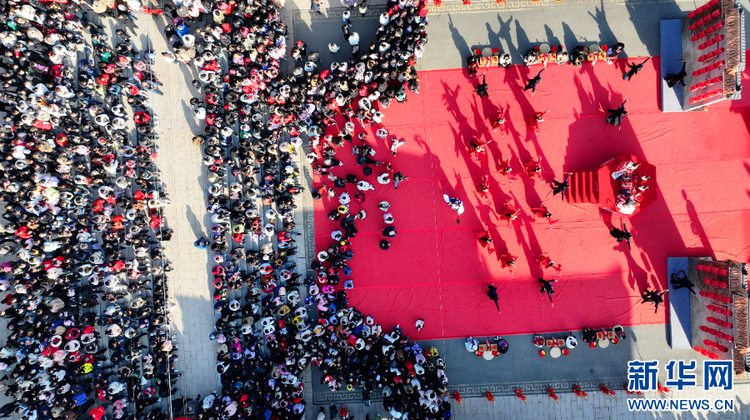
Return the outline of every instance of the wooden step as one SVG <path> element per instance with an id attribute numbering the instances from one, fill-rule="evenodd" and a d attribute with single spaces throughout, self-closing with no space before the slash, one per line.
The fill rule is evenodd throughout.
<path id="1" fill-rule="evenodd" d="M 594 203 L 598 202 L 598 195 L 597 176 L 595 171 L 585 171 L 583 172 L 574 172 L 569 174 L 569 185 L 570 185 L 566 199 L 571 203 Z"/>

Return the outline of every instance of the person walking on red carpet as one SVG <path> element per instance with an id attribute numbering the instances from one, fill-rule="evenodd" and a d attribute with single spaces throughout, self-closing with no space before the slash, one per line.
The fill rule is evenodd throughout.
<path id="1" fill-rule="evenodd" d="M 625 109 L 625 104 L 630 100 L 626 99 L 621 106 L 616 109 L 609 109 L 606 111 L 610 114 L 606 118 L 606 122 L 614 127 L 618 127 L 619 130 L 621 127 L 622 118 L 626 116 L 628 113 Z"/>
<path id="2" fill-rule="evenodd" d="M 477 138 L 475 138 L 469 141 L 468 149 L 473 161 L 476 163 L 479 163 L 480 154 L 486 157 L 486 144 L 492 141 L 486 142 Z"/>
<path id="3" fill-rule="evenodd" d="M 499 297 L 497 292 L 497 288 L 493 285 L 491 284 L 486 287 L 488 288 L 487 295 L 488 298 L 493 301 L 497 309 L 498 313 L 500 313 L 499 302 L 498 304 Z"/>
<path id="4" fill-rule="evenodd" d="M 516 219 L 520 214 L 520 210 L 516 209 L 510 202 L 506 202 L 503 210 L 500 216 L 500 220 L 507 220 L 508 226 L 506 227 L 510 228 L 512 221 Z"/>
<path id="5" fill-rule="evenodd" d="M 561 271 L 561 264 L 555 265 L 554 261 L 549 257 L 547 253 L 543 253 L 536 257 L 537 262 L 542 269 L 553 268 L 559 275 Z"/>
<path id="6" fill-rule="evenodd" d="M 545 280 L 542 278 L 538 278 L 538 282 L 542 284 L 541 285 L 540 293 L 546 293 L 552 306 L 554 307 L 554 303 L 552 301 L 552 296 L 555 292 L 552 283 L 558 281 L 555 279 L 549 280 Z"/>
<path id="7" fill-rule="evenodd" d="M 532 160 L 526 163 L 524 167 L 526 174 L 530 178 L 541 177 L 541 170 L 542 172 L 541 163 L 543 158 L 541 156 L 536 160 Z"/>
<path id="8" fill-rule="evenodd" d="M 474 91 L 480 98 L 489 96 L 487 90 L 488 90 L 488 86 L 486 82 L 486 77 L 484 74 L 482 83 L 477 85 Z"/>
<path id="9" fill-rule="evenodd" d="M 540 207 L 532 208 L 531 209 L 532 212 L 535 217 L 543 218 L 547 219 L 550 225 L 550 229 L 552 229 L 552 225 L 555 221 L 551 220 L 552 215 L 545 203 L 541 203 Z"/>
<path id="10" fill-rule="evenodd" d="M 527 79 L 527 83 L 524 89 L 524 91 L 531 89 L 532 91 L 531 96 L 533 97 L 534 94 L 537 86 L 540 81 L 542 80 L 541 75 L 544 70 L 545 69 L 541 69 L 535 77 L 531 79 Z"/>
<path id="11" fill-rule="evenodd" d="M 485 204 L 489 205 L 491 204 L 488 192 L 489 192 L 489 177 L 485 175 L 482 178 L 482 182 L 476 185 L 475 187 L 478 194 L 483 200 Z"/>
<path id="12" fill-rule="evenodd" d="M 553 195 L 557 195 L 558 193 L 564 196 L 565 191 L 569 188 L 568 180 L 569 176 L 570 175 L 566 176 L 563 182 L 555 181 L 557 180 L 552 180 L 552 184 L 551 188 L 552 188 Z"/>
<path id="13" fill-rule="evenodd" d="M 499 256 L 502 268 L 509 268 L 512 278 L 514 275 L 514 268 L 518 257 L 513 255 L 509 253 L 504 254 Z"/>
<path id="14" fill-rule="evenodd" d="M 499 113 L 497 117 L 491 121 L 491 125 L 493 129 L 494 132 L 497 132 L 499 128 L 500 130 L 501 128 L 501 135 L 505 137 L 505 121 L 506 123 L 505 115 L 505 111 L 501 109 L 500 109 Z"/>
<path id="15" fill-rule="evenodd" d="M 512 185 L 512 183 L 516 178 L 517 180 L 517 176 L 512 173 L 512 168 L 510 164 L 510 157 L 507 157 L 503 163 L 503 165 L 498 168 L 499 173 L 504 176 L 508 177 L 510 185 Z"/>
<path id="16" fill-rule="evenodd" d="M 631 244 L 632 234 L 628 230 L 624 222 L 622 222 L 622 229 L 614 228 L 610 229 L 610 235 L 616 239 L 619 244 L 621 242 L 626 240 L 629 250 L 631 249 Z"/>
<path id="17" fill-rule="evenodd" d="M 629 69 L 623 76 L 623 80 L 627 80 L 630 81 L 637 73 L 641 71 L 645 63 L 649 61 L 651 57 L 647 57 L 643 62 L 639 64 L 629 63 L 628 65 Z"/>
<path id="18" fill-rule="evenodd" d="M 477 239 L 483 248 L 487 249 L 488 255 L 490 255 L 495 251 L 492 238 L 487 230 L 482 233 L 477 234 Z"/>
<path id="19" fill-rule="evenodd" d="M 543 112 L 536 112 L 532 114 L 529 121 L 529 125 L 535 134 L 538 134 L 541 123 L 545 121 L 543 117 L 546 114 L 551 111 L 549 109 Z"/>

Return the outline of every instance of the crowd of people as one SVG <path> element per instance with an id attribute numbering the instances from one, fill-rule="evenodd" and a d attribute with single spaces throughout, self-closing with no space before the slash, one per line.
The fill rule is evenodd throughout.
<path id="1" fill-rule="evenodd" d="M 357 233 L 356 222 L 367 216 L 366 210 L 354 210 L 374 188 L 396 187 L 409 178 L 378 158 L 364 131 L 372 129 L 379 138 L 388 139 L 393 158 L 404 141 L 390 135 L 382 125 L 383 112 L 393 100 L 404 102 L 408 91 L 418 92 L 418 79 L 414 66 L 426 43 L 426 4 L 422 1 L 390 1 L 380 19 L 375 42 L 362 48 L 350 14 L 344 13 L 343 35 L 352 48 L 350 60 L 332 63 L 330 69 L 319 69 L 320 56 L 299 39 L 290 49 L 286 44 L 286 28 L 273 5 L 256 0 L 231 3 L 202 1 L 199 13 L 211 16 L 212 24 L 186 14 L 183 6 L 165 6 L 163 15 L 170 20 L 164 32 L 172 47 L 161 55 L 169 62 L 186 66 L 199 75 L 192 83 L 199 96 L 190 101 L 196 117 L 203 122 L 203 129 L 192 141 L 202 147 L 208 175 L 207 202 L 212 224 L 210 237 L 198 238 L 196 246 L 210 250 L 214 263 L 212 273 L 218 319 L 212 338 L 218 342 L 218 370 L 223 388 L 200 403 L 196 411 L 209 417 L 300 418 L 308 403 L 303 399 L 302 372 L 311 364 L 323 373 L 321 382 L 333 390 L 357 390 L 368 406 L 373 395 L 384 398 L 384 406 L 394 417 L 441 418 L 450 415 L 443 361 L 435 349 L 422 349 L 403 335 L 399 327 L 384 332 L 374 319 L 348 306 L 347 291 L 355 286 L 348 263 L 355 255 L 350 241 Z M 337 208 L 328 215 L 342 227 L 331 233 L 332 245 L 319 252 L 311 267 L 316 276 L 301 276 L 295 263 L 295 197 L 302 193 L 299 165 L 292 157 L 307 143 L 311 150 L 305 155 L 314 172 L 330 181 L 312 188 L 313 199 L 337 198 Z M 349 142 L 365 177 L 338 172 L 343 168 L 335 155 Z M 384 217 L 382 249 L 387 249 L 397 233 L 388 201 L 377 204 Z M 282 75 L 280 61 L 288 56 L 297 64 L 293 74 Z M 380 171 L 376 183 L 367 181 L 374 167 Z M 338 44 L 328 45 L 332 54 L 339 52 Z"/>
<path id="2" fill-rule="evenodd" d="M 620 181 L 620 189 L 616 197 L 616 205 L 619 212 L 623 214 L 631 214 L 636 210 L 643 198 L 643 193 L 651 187 L 647 183 L 652 177 L 638 172 L 640 164 L 624 158 L 617 163 L 612 174 L 612 178 Z"/>
<path id="3" fill-rule="evenodd" d="M 116 39 L 109 39 L 95 19 L 77 4 L 8 0 L 0 5 L 0 36 L 2 87 L 2 162 L 0 166 L 0 198 L 3 202 L 0 288 L 5 294 L 0 314 L 7 322 L 8 336 L 0 348 L 1 390 L 11 400 L 0 409 L 0 416 L 17 415 L 26 420 L 85 418 L 95 420 L 110 418 L 166 419 L 170 412 L 153 406 L 163 398 L 171 400 L 179 373 L 175 368 L 177 345 L 169 329 L 168 272 L 173 269 L 163 252 L 162 242 L 170 240 L 173 232 L 166 227 L 162 210 L 171 203 L 161 183 L 155 161 L 158 120 L 149 107 L 150 94 L 157 91 L 159 83 L 151 69 L 155 54 L 150 50 L 136 51 L 126 32 L 119 30 Z M 112 4 L 108 12 L 122 20 L 130 17 Z"/>
<path id="4" fill-rule="evenodd" d="M 347 290 L 354 288 L 351 267 L 358 221 L 366 218 L 365 199 L 375 189 L 396 188 L 409 177 L 397 168 L 398 150 L 405 142 L 382 126 L 385 108 L 420 90 L 415 65 L 427 42 L 425 0 L 389 0 L 372 44 L 361 47 L 348 8 L 367 6 L 348 1 L 342 31 L 353 57 L 322 69 L 318 52 L 309 51 L 302 40 L 286 45 L 287 30 L 275 5 L 261 0 L 176 2 L 156 11 L 133 1 L 94 2 L 93 12 L 132 28 L 136 12 L 167 20 L 164 34 L 170 47 L 159 56 L 198 75 L 191 85 L 198 94 L 190 103 L 203 131 L 191 139 L 201 149 L 207 173 L 207 209 L 211 220 L 210 233 L 194 244 L 211 252 L 216 321 L 210 340 L 217 341 L 217 366 L 222 388 L 203 398 L 175 397 L 177 345 L 170 331 L 167 273 L 172 270 L 161 244 L 173 237 L 162 212 L 171 202 L 159 179 L 157 164 L 158 117 L 150 110 L 149 96 L 162 94 L 159 81 L 151 68 L 158 54 L 148 49 L 138 51 L 125 29 L 118 29 L 111 40 L 95 18 L 76 3 L 5 1 L 0 33 L 3 111 L 0 197 L 5 205 L 2 227 L 0 290 L 8 292 L 0 315 L 8 320 L 9 337 L 0 350 L 0 368 L 7 371 L 0 387 L 13 401 L 0 408 L 0 415 L 18 414 L 29 420 L 85 417 L 94 420 L 106 417 L 160 420 L 181 413 L 199 418 L 301 419 L 306 408 L 302 373 L 310 364 L 322 371 L 321 383 L 333 390 L 357 390 L 367 406 L 375 394 L 394 418 L 450 419 L 445 363 L 435 348 L 423 349 L 396 326 L 389 332 L 348 304 Z M 317 253 L 308 277 L 296 263 L 296 198 L 304 192 L 295 156 L 302 147 L 310 147 L 305 159 L 324 181 L 310 190 L 314 199 L 336 199 L 337 207 L 327 216 L 341 228 L 331 232 L 331 245 Z M 397 232 L 389 202 L 376 204 L 383 215 L 382 250 L 388 250 Z M 335 156 L 349 147 L 363 175 L 356 174 Z M 390 158 L 382 159 L 367 134 L 371 131 L 389 145 Z M 559 269 L 546 254 L 539 254 L 539 267 Z M 495 252 L 488 232 L 477 237 L 489 253 Z M 509 202 L 503 215 L 509 223 L 520 214 Z M 542 290 L 552 302 L 552 281 L 540 278 Z M 282 74 L 283 59 L 295 60 L 294 73 Z M 502 254 L 503 266 L 512 269 L 517 257 Z M 445 201 L 461 214 L 461 200 L 447 197 Z M 541 70 L 527 87 L 533 93 L 541 79 Z M 551 215 L 543 203 L 538 214 L 550 220 Z M 340 51 L 335 42 L 328 46 L 332 55 Z M 539 174 L 540 161 L 526 173 Z M 486 181 L 480 190 L 489 204 Z M 488 96 L 484 80 L 477 93 Z M 624 168 L 623 182 L 633 174 Z"/>
<path id="5" fill-rule="evenodd" d="M 372 392 L 384 397 L 386 411 L 419 419 L 450 416 L 443 361 L 434 349 L 421 349 L 397 328 L 385 334 L 373 318 L 347 307 L 346 288 L 351 288 L 351 278 L 337 289 L 338 277 L 352 274 L 346 263 L 354 254 L 346 242 L 356 234 L 356 220 L 344 205 L 341 235 L 313 268 L 318 276 L 303 279 L 295 265 L 295 196 L 303 192 L 293 154 L 309 136 L 316 170 L 331 171 L 341 140 L 354 135 L 353 122 L 336 134 L 337 119 L 358 120 L 363 128 L 378 124 L 390 100 L 405 101 L 407 90 L 418 91 L 415 63 L 426 43 L 424 2 L 390 2 L 377 33 L 378 40 L 362 53 L 354 49 L 354 58 L 316 72 L 319 60 L 300 40 L 287 52 L 284 24 L 274 6 L 260 1 L 166 5 L 163 10 L 170 50 L 160 54 L 166 61 L 195 66 L 199 77 L 192 84 L 201 95 L 190 102 L 205 127 L 192 141 L 202 147 L 208 172 L 207 205 L 212 220 L 211 235 L 195 244 L 212 252 L 216 310 L 217 369 L 223 388 L 203 398 L 175 397 L 177 346 L 170 332 L 167 274 L 172 269 L 159 242 L 172 239 L 161 210 L 170 204 L 155 164 L 158 120 L 149 107 L 149 95 L 162 93 L 152 67 L 156 54 L 151 50 L 137 51 L 127 31 L 119 28 L 111 41 L 96 18 L 75 3 L 27 3 L 13 0 L 4 3 L 2 31 L 3 126 L 2 198 L 5 208 L 0 251 L 6 258 L 0 283 L 10 335 L 0 350 L 2 367 L 7 373 L 0 386 L 13 401 L 0 408 L 0 415 L 20 414 L 24 419 L 130 417 L 156 420 L 182 414 L 203 418 L 301 418 L 305 409 L 301 372 L 311 364 L 319 367 L 330 389 L 359 389 L 368 406 Z M 96 2 L 92 10 L 132 28 L 136 13 L 159 14 L 136 3 Z M 294 60 L 308 60 L 291 75 L 282 76 L 279 62 L 289 54 Z M 377 185 L 397 184 L 409 178 L 386 167 Z M 365 144 L 357 152 L 362 163 L 379 165 Z M 358 203 L 374 184 L 358 181 Z M 380 204 L 386 224 L 394 223 L 386 202 Z M 403 141 L 392 137 L 393 157 Z M 331 175 L 334 185 L 328 191 L 343 187 L 342 182 Z M 385 227 L 384 236 L 394 237 L 396 228 Z M 212 25 L 201 20 L 203 13 L 212 16 Z"/>

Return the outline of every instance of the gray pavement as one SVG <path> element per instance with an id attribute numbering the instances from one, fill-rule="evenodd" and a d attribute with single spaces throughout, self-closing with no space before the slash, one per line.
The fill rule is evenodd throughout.
<path id="1" fill-rule="evenodd" d="M 459 420 L 565 420 L 570 419 L 593 420 L 649 420 L 653 419 L 666 420 L 696 420 L 700 419 L 721 420 L 747 419 L 750 408 L 750 393 L 746 384 L 743 389 L 732 398 L 722 391 L 705 392 L 701 390 L 692 390 L 674 393 L 673 398 L 689 398 L 713 400 L 734 398 L 734 412 L 707 412 L 703 411 L 667 412 L 631 412 L 628 408 L 625 391 L 616 391 L 617 399 L 606 396 L 597 390 L 588 392 L 588 400 L 578 397 L 571 392 L 565 392 L 560 388 L 556 388 L 560 403 L 558 405 L 545 394 L 527 395 L 528 406 L 514 396 L 496 397 L 495 405 L 483 398 L 464 398 L 462 406 L 451 399 L 453 418 Z M 374 419 L 376 414 L 383 414 L 383 419 L 392 420 L 391 416 L 384 411 L 381 404 L 375 402 L 367 410 L 361 403 L 356 405 L 346 403 L 349 413 L 359 420 L 363 419 L 366 414 L 370 414 L 370 418 Z M 669 399 L 654 392 L 647 392 L 644 397 L 651 399 Z M 312 414 L 317 413 L 317 408 L 306 417 L 314 420 Z"/>
<path id="2" fill-rule="evenodd" d="M 542 0 L 538 2 L 509 0 L 500 6 L 493 0 L 474 1 L 467 7 L 460 1 L 446 0 L 441 7 L 429 6 L 428 27 L 429 43 L 417 66 L 417 70 L 436 70 L 462 67 L 472 48 L 495 47 L 510 54 L 516 64 L 521 63 L 521 56 L 529 49 L 542 43 L 565 46 L 570 50 L 579 45 L 623 42 L 626 46 L 624 56 L 637 57 L 659 54 L 659 20 L 683 17 L 704 2 L 645 0 L 622 1 L 582 0 L 568 1 Z M 310 51 L 321 51 L 321 66 L 328 67 L 332 61 L 343 61 L 352 56 L 341 31 L 343 8 L 338 0 L 333 0 L 332 8 L 324 8 L 322 16 L 310 11 L 308 2 L 300 0 L 286 4 L 294 19 L 292 23 L 296 37 L 308 43 Z M 365 18 L 355 11 L 352 14 L 353 29 L 359 33 L 362 47 L 370 44 L 377 24 L 377 17 L 384 9 L 382 2 L 373 2 Z M 329 54 L 327 44 L 332 41 L 342 47 L 336 55 Z M 742 0 L 737 3 L 747 10 L 750 5 L 750 0 Z"/>
<path id="3" fill-rule="evenodd" d="M 193 246 L 193 242 L 205 233 L 210 221 L 206 214 L 204 189 L 206 181 L 203 169 L 201 149 L 191 143 L 193 135 L 203 129 L 196 124 L 189 101 L 193 96 L 191 81 L 193 77 L 186 66 L 167 63 L 157 56 L 155 72 L 164 85 L 161 90 L 164 96 L 151 95 L 154 112 L 159 118 L 160 138 L 157 142 L 159 156 L 157 163 L 164 183 L 172 201 L 172 205 L 165 211 L 168 226 L 174 230 L 173 240 L 165 243 L 165 253 L 173 263 L 174 269 L 169 275 L 170 297 L 174 305 L 172 309 L 172 327 L 180 346 L 177 367 L 185 374 L 177 383 L 178 395 L 196 396 L 200 394 L 204 396 L 218 389 L 218 375 L 215 370 L 216 362 L 216 342 L 208 340 L 215 320 L 208 253 Z M 155 19 L 141 17 L 138 22 L 140 36 L 137 42 L 143 45 L 149 45 L 157 53 L 168 50 L 163 34 L 164 19 L 159 17 Z"/>

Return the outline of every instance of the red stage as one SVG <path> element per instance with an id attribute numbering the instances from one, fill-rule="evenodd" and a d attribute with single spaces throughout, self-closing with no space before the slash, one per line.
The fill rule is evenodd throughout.
<path id="1" fill-rule="evenodd" d="M 662 114 L 658 108 L 659 60 L 655 58 L 630 82 L 621 79 L 627 60 L 582 68 L 549 66 L 533 98 L 522 90 L 527 77 L 533 77 L 541 67 L 491 68 L 487 74 L 490 98 L 480 99 L 472 91 L 478 80 L 468 80 L 464 69 L 421 72 L 421 95 L 411 94 L 407 104 L 395 104 L 385 110 L 384 126 L 393 134 L 408 140 L 393 159 L 388 146 L 371 133 L 367 138 L 376 143 L 377 159 L 393 161 L 394 169 L 411 177 L 396 190 L 376 184 L 381 168 L 374 167 L 368 181 L 376 185 L 361 206 L 352 200 L 352 213 L 365 209 L 369 217 L 359 223 L 353 249 L 356 255 L 351 263 L 355 288 L 349 291 L 350 303 L 365 314 L 372 314 L 386 329 L 398 323 L 411 338 L 426 339 L 575 330 L 588 327 L 661 323 L 668 321 L 664 307 L 655 314 L 652 306 L 639 304 L 642 288 L 667 288 L 666 263 L 667 256 L 713 256 L 748 261 L 750 211 L 749 100 L 725 101 L 704 112 Z M 553 197 L 548 182 L 563 179 L 563 171 L 595 169 L 605 160 L 621 153 L 631 153 L 655 166 L 658 173 L 657 200 L 626 221 L 633 234 L 632 252 L 609 236 L 609 226 L 620 226 L 620 218 L 589 204 L 567 204 L 558 196 Z M 339 202 L 326 198 L 315 205 L 316 247 L 323 250 L 331 243 L 330 232 L 340 227 L 325 217 Z M 557 277 L 553 308 L 535 280 L 543 274 L 535 260 L 542 251 L 563 267 L 561 276 L 547 268 L 545 278 Z M 398 234 L 388 252 L 377 248 L 385 226 L 378 202 L 389 200 Z M 362 167 L 356 166 L 348 145 L 335 156 L 346 163 L 333 171 L 340 177 L 353 172 L 363 179 Z M 626 98 L 628 114 L 619 130 L 604 123 L 607 108 L 617 108 Z M 492 141 L 478 165 L 469 155 L 467 145 L 474 135 Z M 532 180 L 522 174 L 523 163 L 542 155 L 543 180 Z M 510 230 L 498 216 L 507 200 L 523 211 Z M 557 221 L 550 230 L 547 220 L 533 220 L 530 209 L 545 201 Z M 490 174 L 491 205 L 482 204 L 474 188 L 484 174 Z M 442 194 L 459 197 L 467 208 L 457 225 L 455 212 L 443 201 Z M 549 109 L 538 135 L 526 128 L 529 114 Z M 475 238 L 487 225 L 497 252 L 489 256 Z M 513 279 L 507 269 L 501 269 L 497 255 L 508 252 L 519 257 Z M 506 109 L 506 136 L 493 132 L 490 125 L 499 108 Z M 511 184 L 496 169 L 508 155 L 518 179 Z M 486 286 L 491 282 L 499 288 L 501 315 L 485 296 Z M 417 333 L 413 325 L 416 319 L 425 318 L 425 328 Z M 357 188 L 350 184 L 346 189 L 353 196 Z"/>

